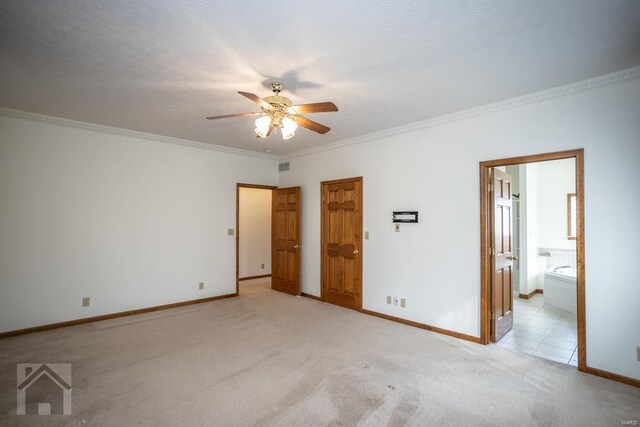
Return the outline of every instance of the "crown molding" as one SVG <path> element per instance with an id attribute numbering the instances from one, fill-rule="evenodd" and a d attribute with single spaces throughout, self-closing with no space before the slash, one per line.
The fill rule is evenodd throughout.
<path id="1" fill-rule="evenodd" d="M 154 134 L 101 125 L 18 110 L 0 107 L 0 116 L 5 116 L 49 123 L 150 140 L 240 155 L 273 160 L 289 160 L 294 158 L 362 143 L 387 137 L 411 132 L 426 128 L 521 106 L 628 81 L 640 77 L 640 66 L 638 66 L 590 79 L 482 106 L 445 115 L 339 141 L 321 146 L 304 149 L 280 155 L 264 153 Z"/>
<path id="2" fill-rule="evenodd" d="M 278 160 L 290 160 L 294 158 L 362 143 L 387 137 L 406 133 L 430 127 L 517 107 L 594 89 L 627 81 L 640 77 L 640 66 L 637 66 L 601 76 L 542 91 L 537 92 L 506 100 L 433 118 L 347 139 L 324 145 L 287 153 L 279 156 Z"/>
<path id="3" fill-rule="evenodd" d="M 189 140 L 148 133 L 113 127 L 84 122 L 18 110 L 2 107 L 0 107 L 0 116 L 4 116 L 59 125 L 91 130 L 106 133 L 144 139 L 209 150 L 266 159 L 277 160 L 277 155 L 246 150 Z"/>

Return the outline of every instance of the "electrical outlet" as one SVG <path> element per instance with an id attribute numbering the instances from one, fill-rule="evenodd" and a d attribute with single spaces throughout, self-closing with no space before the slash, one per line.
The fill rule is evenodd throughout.
<path id="1" fill-rule="evenodd" d="M 406 308 L 406 300 L 405 298 L 401 298 L 400 301 L 400 307 L 402 308 Z"/>
<path id="2" fill-rule="evenodd" d="M 637 349 L 637 360 L 640 361 L 640 346 L 638 346 Z"/>
<path id="3" fill-rule="evenodd" d="M 82 300 L 82 307 L 86 307 L 90 306 L 90 297 L 83 297 Z"/>
<path id="4" fill-rule="evenodd" d="M 235 231 L 234 228 L 230 228 L 226 231 L 228 232 L 228 236 L 233 236 L 235 235 Z"/>
<path id="5" fill-rule="evenodd" d="M 264 269 L 265 268 L 265 264 L 263 262 L 261 265 L 261 269 Z"/>
<path id="6" fill-rule="evenodd" d="M 400 224 L 395 224 L 395 232 L 400 232 Z"/>
<path id="7" fill-rule="evenodd" d="M 387 302 L 387 304 L 391 304 L 392 302 L 392 298 L 391 296 L 387 296 L 386 300 Z"/>
<path id="8" fill-rule="evenodd" d="M 364 235 L 364 239 L 367 240 L 369 240 L 369 231 L 365 231 Z"/>
<path id="9" fill-rule="evenodd" d="M 199 290 L 203 290 L 204 288 L 204 282 L 199 282 Z"/>
<path id="10" fill-rule="evenodd" d="M 393 300 L 393 306 L 396 306 L 397 307 L 399 302 L 398 298 L 394 297 Z"/>

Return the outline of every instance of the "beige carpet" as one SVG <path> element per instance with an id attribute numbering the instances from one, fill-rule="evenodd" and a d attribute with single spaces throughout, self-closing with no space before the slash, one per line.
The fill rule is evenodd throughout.
<path id="1" fill-rule="evenodd" d="M 575 368 L 494 346 L 482 346 L 307 299 L 292 297 L 269 290 L 264 281 L 242 282 L 241 297 L 35 334 L 0 340 L 0 425 L 213 425 L 217 426 L 272 425 L 363 425 L 621 425 L 622 420 L 640 420 L 640 389 L 577 372 Z M 72 416 L 16 416 L 16 364 L 20 362 L 73 363 Z"/>

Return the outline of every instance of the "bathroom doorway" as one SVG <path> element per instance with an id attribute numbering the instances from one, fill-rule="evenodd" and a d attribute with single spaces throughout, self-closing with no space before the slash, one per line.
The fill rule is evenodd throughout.
<path id="1" fill-rule="evenodd" d="M 481 338 L 484 343 L 495 343 L 506 348 L 578 367 L 581 371 L 586 371 L 584 304 L 584 234 L 583 211 L 584 202 L 583 173 L 583 149 L 563 152 L 481 162 L 481 289 L 482 301 Z"/>

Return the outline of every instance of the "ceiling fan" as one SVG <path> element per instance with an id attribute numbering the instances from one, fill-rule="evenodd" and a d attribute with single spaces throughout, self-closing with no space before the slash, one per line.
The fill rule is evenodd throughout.
<path id="1" fill-rule="evenodd" d="M 296 130 L 298 125 L 321 134 L 327 133 L 331 128 L 303 117 L 301 114 L 324 112 L 338 111 L 337 106 L 331 102 L 325 102 L 297 105 L 293 106 L 291 100 L 279 94 L 284 88 L 284 83 L 280 82 L 273 82 L 269 84 L 274 94 L 263 99 L 254 94 L 238 91 L 239 94 L 260 105 L 262 111 L 207 117 L 208 120 L 213 120 L 227 118 L 251 116 L 262 116 L 255 121 L 256 126 L 255 131 L 258 138 L 267 138 L 276 129 L 280 129 L 283 139 L 287 140 L 294 136 Z"/>

